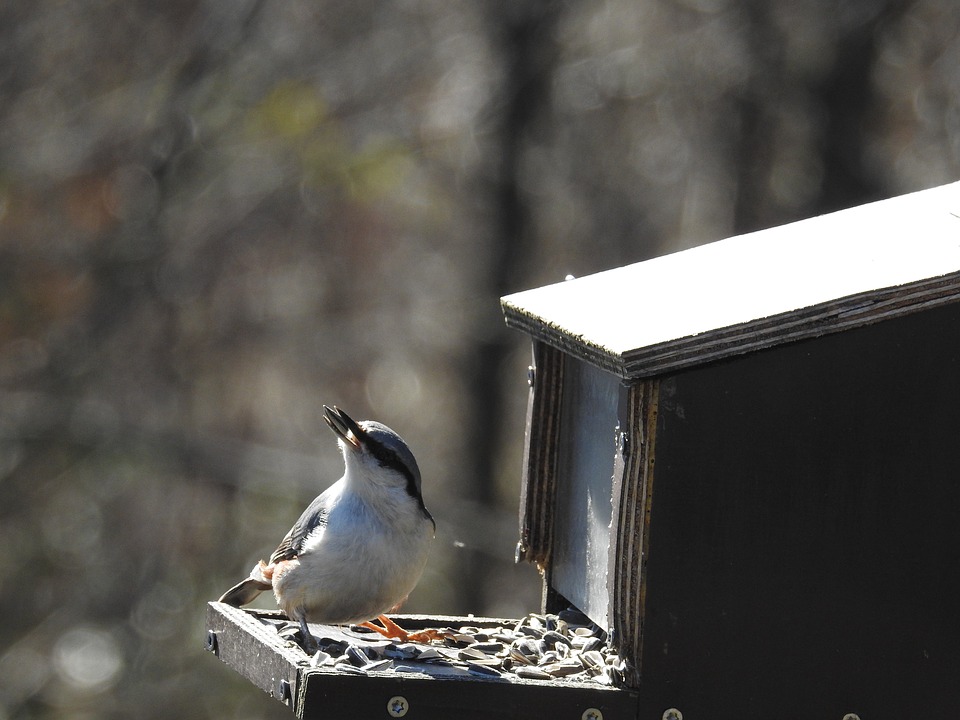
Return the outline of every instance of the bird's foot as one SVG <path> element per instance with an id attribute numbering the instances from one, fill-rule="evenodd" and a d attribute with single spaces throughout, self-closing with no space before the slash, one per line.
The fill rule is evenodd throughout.
<path id="1" fill-rule="evenodd" d="M 379 633 L 387 638 L 398 639 L 404 642 L 415 642 L 428 643 L 434 641 L 441 641 L 450 634 L 442 630 L 429 629 L 413 632 L 406 631 L 385 615 L 379 615 L 377 619 L 383 624 L 383 628 L 371 622 L 364 622 L 359 625 Z"/>
<path id="2" fill-rule="evenodd" d="M 317 641 L 310 631 L 305 618 L 301 617 L 298 620 L 303 641 L 303 648 L 307 655 L 313 655 L 319 648 Z"/>

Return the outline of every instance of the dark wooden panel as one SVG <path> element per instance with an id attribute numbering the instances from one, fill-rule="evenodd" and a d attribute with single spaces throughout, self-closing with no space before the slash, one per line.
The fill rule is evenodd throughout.
<path id="1" fill-rule="evenodd" d="M 613 495 L 614 505 L 613 515 L 616 519 L 615 550 L 611 555 L 609 572 L 612 582 L 610 618 L 616 647 L 628 665 L 627 685 L 638 686 L 641 662 L 642 632 L 646 562 L 652 504 L 654 465 L 653 459 L 658 411 L 659 385 L 658 381 L 644 381 L 625 389 L 620 404 L 619 438 L 614 469 Z"/>
<path id="2" fill-rule="evenodd" d="M 209 603 L 206 616 L 207 630 L 207 649 L 266 693 L 292 707 L 292 700 L 297 688 L 299 666 L 307 661 L 307 657 L 299 648 L 281 641 L 274 629 L 266 627 L 258 620 L 257 614 L 267 617 L 282 617 L 279 613 L 261 612 L 256 614 L 221 603 Z"/>
<path id="3" fill-rule="evenodd" d="M 530 387 L 528 401 L 519 511 L 519 529 L 520 535 L 515 559 L 535 563 L 542 572 L 545 568 L 552 546 L 556 473 L 560 427 L 560 410 L 563 376 L 563 356 L 559 351 L 535 340 L 532 344 L 533 363 L 530 368 Z"/>
<path id="4" fill-rule="evenodd" d="M 298 706 L 304 708 L 303 720 L 331 720 L 335 718 L 388 718 L 387 703 L 392 697 L 401 696 L 410 708 L 405 717 L 426 720 L 515 720 L 567 718 L 579 719 L 591 708 L 600 712 L 604 720 L 633 720 L 636 716 L 637 693 L 624 690 L 576 687 L 555 687 L 532 681 L 528 683 L 484 680 L 446 680 L 412 676 L 361 676 L 314 671 L 304 675 L 304 691 Z"/>
<path id="5" fill-rule="evenodd" d="M 960 613 L 960 441 L 960 307 L 953 305 L 812 341 L 797 343 L 685 372 L 661 381 L 643 647 L 642 707 L 678 707 L 686 717 L 735 718 L 841 718 L 851 712 L 866 718 L 960 717 Z"/>

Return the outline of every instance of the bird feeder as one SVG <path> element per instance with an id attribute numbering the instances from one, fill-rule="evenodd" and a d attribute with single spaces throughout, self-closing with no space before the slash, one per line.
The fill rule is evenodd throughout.
<path id="1" fill-rule="evenodd" d="M 630 683 L 638 690 L 637 717 L 779 717 L 830 718 L 957 717 L 960 699 L 955 687 L 960 660 L 960 291 L 960 182 L 743 236 L 502 298 L 506 323 L 531 336 L 533 352 L 521 499 L 519 557 L 539 565 L 545 576 L 545 611 L 573 604 L 603 627 L 634 670 Z"/>
<path id="2" fill-rule="evenodd" d="M 497 673 L 468 662 L 325 664 L 301 651 L 282 615 L 209 603 L 206 647 L 258 687 L 280 700 L 299 718 L 579 718 L 583 720 L 778 717 L 829 718 L 954 717 L 960 708 L 953 686 L 960 660 L 960 621 L 954 608 L 960 587 L 960 271 L 960 183 L 721 241 L 656 259 L 505 297 L 502 302 L 507 324 L 530 335 L 533 348 L 521 497 L 519 557 L 537 564 L 544 572 L 544 614 L 575 607 L 627 664 L 624 679 L 614 687 L 525 673 Z M 492 634 L 518 620 L 403 615 L 394 617 L 408 630 L 442 627 Z"/>

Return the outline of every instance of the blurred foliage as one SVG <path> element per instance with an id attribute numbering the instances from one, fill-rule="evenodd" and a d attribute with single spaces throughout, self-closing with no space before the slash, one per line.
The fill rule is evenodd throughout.
<path id="1" fill-rule="evenodd" d="M 539 580 L 532 568 L 512 566 L 524 410 L 527 340 L 502 328 L 498 295 L 642 259 L 710 240 L 957 179 L 960 169 L 960 7 L 952 0 L 873 1 L 641 0 L 481 3 L 410 0 L 388 3 L 287 0 L 41 3 L 0 5 L 0 540 L 0 717 L 284 717 L 288 713 L 203 652 L 204 607 L 271 550 L 305 503 L 341 471 L 341 460 L 318 412 L 323 402 L 391 424 L 411 443 L 423 468 L 425 499 L 439 522 L 435 553 L 408 611 L 519 616 L 539 605 Z"/>

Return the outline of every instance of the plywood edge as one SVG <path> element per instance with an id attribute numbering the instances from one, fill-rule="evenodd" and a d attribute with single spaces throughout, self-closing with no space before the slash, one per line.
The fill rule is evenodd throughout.
<path id="1" fill-rule="evenodd" d="M 566 329 L 538 315 L 529 312 L 513 303 L 507 298 L 501 298 L 501 306 L 507 326 L 520 331 L 561 351 L 584 360 L 600 368 L 624 377 L 626 372 L 621 355 L 615 351 L 588 340 L 581 335 L 572 334 Z"/>
<path id="2" fill-rule="evenodd" d="M 630 381 L 774 346 L 883 321 L 960 299 L 960 183 L 955 183 L 728 239 L 572 280 L 504 296 L 500 301 L 506 325 Z"/>
<path id="3" fill-rule="evenodd" d="M 849 296 L 821 305 L 805 308 L 623 352 L 604 347 L 571 333 L 541 317 L 529 313 L 505 300 L 502 304 L 506 324 L 563 351 L 628 380 L 641 379 L 783 344 L 867 325 L 960 300 L 960 271 L 918 282 Z"/>
<path id="4" fill-rule="evenodd" d="M 299 647 L 281 642 L 275 630 L 262 623 L 255 614 L 218 602 L 209 602 L 207 608 L 206 620 L 207 628 L 207 649 L 227 665 L 272 697 L 290 705 L 297 688 L 300 667 L 306 664 L 308 658 Z"/>
<path id="5" fill-rule="evenodd" d="M 946 304 L 960 301 L 960 272 L 947 276 L 905 286 L 883 289 L 871 293 L 844 298 L 827 305 L 809 308 L 718 330 L 660 345 L 628 352 L 618 358 L 624 378 L 639 378 L 653 376 L 780 345 L 864 326 Z"/>

